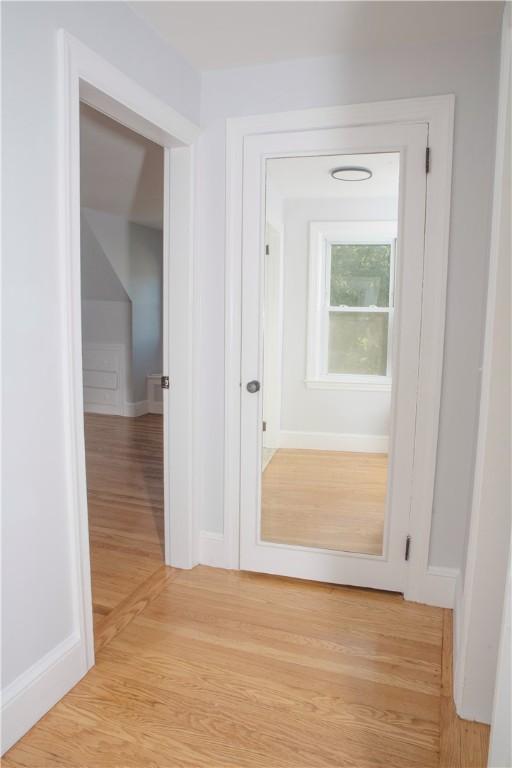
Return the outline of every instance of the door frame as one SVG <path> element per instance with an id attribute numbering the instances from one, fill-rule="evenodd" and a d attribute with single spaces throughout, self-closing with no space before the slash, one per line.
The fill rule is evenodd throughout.
<path id="1" fill-rule="evenodd" d="M 72 585 L 76 630 L 80 637 L 84 674 L 94 663 L 94 649 L 84 431 L 80 265 L 80 167 L 79 104 L 83 101 L 122 124 L 164 147 L 163 320 L 163 368 L 171 379 L 171 389 L 164 392 L 164 512 L 166 565 L 190 569 L 197 561 L 197 530 L 193 487 L 193 408 L 196 387 L 193 365 L 193 344 L 195 333 L 193 251 L 194 144 L 199 135 L 199 128 L 64 30 L 59 30 L 60 107 L 59 133 L 60 155 L 60 250 L 62 262 L 64 310 L 63 322 L 65 353 L 63 364 L 63 391 L 66 408 L 66 449 L 71 548 L 74 578 Z"/>
<path id="2" fill-rule="evenodd" d="M 430 149 L 430 168 L 427 179 L 424 271 L 415 446 L 410 522 L 411 545 L 405 599 L 445 607 L 452 607 L 455 591 L 456 571 L 428 566 L 429 548 L 434 490 L 443 363 L 451 190 L 453 131 L 455 97 L 449 94 L 445 95 L 269 114 L 227 120 L 226 165 L 225 369 L 225 420 L 224 541 L 227 567 L 239 569 L 240 559 L 239 537 L 240 533 L 241 342 L 242 209 L 243 154 L 245 137 L 260 134 L 395 123 L 428 123 L 428 145 Z"/>

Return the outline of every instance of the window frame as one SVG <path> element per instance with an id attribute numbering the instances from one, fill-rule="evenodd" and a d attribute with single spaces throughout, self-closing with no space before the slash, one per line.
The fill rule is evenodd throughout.
<path id="1" fill-rule="evenodd" d="M 389 391 L 391 387 L 393 356 L 393 339 L 395 286 L 397 255 L 397 221 L 354 221 L 350 222 L 310 222 L 309 289 L 307 343 L 307 358 L 305 383 L 307 387 L 321 389 L 348 389 Z M 339 244 L 387 244 L 391 245 L 390 264 L 390 284 L 389 305 L 385 307 L 354 307 L 332 308 L 330 304 L 330 284 L 331 246 Z M 344 374 L 328 373 L 328 356 L 329 316 L 332 311 L 345 312 L 372 312 L 388 314 L 387 370 L 384 376 L 372 374 Z"/>

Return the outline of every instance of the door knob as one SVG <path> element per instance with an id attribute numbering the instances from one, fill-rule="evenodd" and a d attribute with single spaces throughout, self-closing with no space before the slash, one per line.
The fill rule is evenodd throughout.
<path id="1" fill-rule="evenodd" d="M 247 383 L 246 388 L 249 393 L 257 393 L 260 389 L 260 382 L 256 380 L 254 380 Z"/>

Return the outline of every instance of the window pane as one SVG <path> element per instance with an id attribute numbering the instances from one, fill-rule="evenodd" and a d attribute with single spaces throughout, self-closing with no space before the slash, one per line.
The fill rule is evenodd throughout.
<path id="1" fill-rule="evenodd" d="M 390 272 L 390 244 L 337 244 L 331 246 L 331 261 L 330 306 L 378 306 L 387 307 L 389 300 Z"/>
<path id="2" fill-rule="evenodd" d="M 387 361 L 388 313 L 344 312 L 329 312 L 328 373 L 336 374 L 386 375 Z"/>

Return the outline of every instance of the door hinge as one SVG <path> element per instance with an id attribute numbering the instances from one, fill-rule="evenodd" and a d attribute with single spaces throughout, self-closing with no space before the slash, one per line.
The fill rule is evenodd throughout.
<path id="1" fill-rule="evenodd" d="M 263 427 L 262 431 L 266 431 L 266 421 L 263 421 Z"/>
<path id="2" fill-rule="evenodd" d="M 169 376 L 161 376 L 161 388 L 164 389 L 169 389 Z"/>
<path id="3" fill-rule="evenodd" d="M 405 561 L 409 560 L 410 551 L 411 537 L 409 534 L 406 538 L 405 553 Z"/>
<path id="4" fill-rule="evenodd" d="M 265 249 L 265 255 L 269 255 L 270 253 L 270 248 L 268 244 L 266 244 Z"/>
<path id="5" fill-rule="evenodd" d="M 430 147 L 426 146 L 425 161 L 425 172 L 428 174 L 430 171 Z"/>

